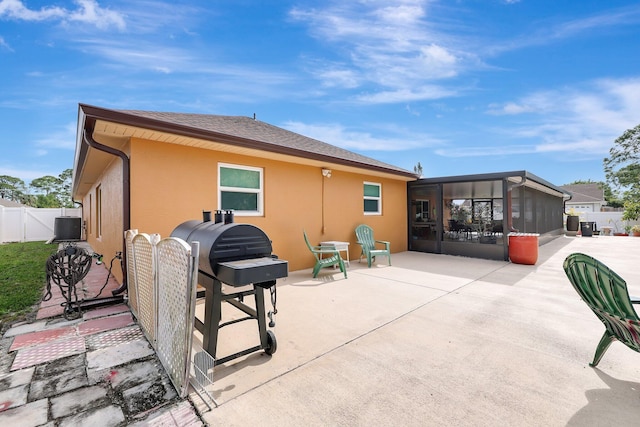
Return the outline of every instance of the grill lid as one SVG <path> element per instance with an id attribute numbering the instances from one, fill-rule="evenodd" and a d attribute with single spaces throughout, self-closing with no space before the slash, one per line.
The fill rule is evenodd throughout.
<path id="1" fill-rule="evenodd" d="M 174 229 L 170 236 L 180 238 L 189 243 L 196 241 L 200 242 L 200 249 L 199 270 L 215 277 L 218 263 L 258 258 L 271 257 L 272 245 L 267 235 L 258 227 L 248 224 L 231 223 L 227 224 L 222 223 L 204 222 L 193 220 L 182 223 Z"/>

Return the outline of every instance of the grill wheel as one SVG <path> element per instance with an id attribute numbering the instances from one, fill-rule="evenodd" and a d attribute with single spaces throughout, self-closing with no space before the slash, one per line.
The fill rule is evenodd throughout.
<path id="1" fill-rule="evenodd" d="M 267 330 L 267 340 L 268 346 L 264 350 L 266 354 L 271 355 L 275 353 L 277 349 L 277 343 L 275 335 L 271 330 Z"/>

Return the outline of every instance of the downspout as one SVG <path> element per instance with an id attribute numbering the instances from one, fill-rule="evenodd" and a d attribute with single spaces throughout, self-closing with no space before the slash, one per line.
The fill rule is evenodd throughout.
<path id="1" fill-rule="evenodd" d="M 83 141 L 89 146 L 98 150 L 121 158 L 123 165 L 123 180 L 122 184 L 123 192 L 123 231 L 120 235 L 124 237 L 124 232 L 130 228 L 130 161 L 127 155 L 123 152 L 102 144 L 94 140 L 92 136 L 93 130 L 93 121 L 91 124 L 87 121 L 83 130 Z M 125 291 L 127 287 L 127 268 L 123 268 L 123 283 L 119 288 L 112 291 L 112 295 L 117 295 Z M 123 244 L 123 260 L 126 260 L 126 244 Z"/>
<path id="2" fill-rule="evenodd" d="M 507 224 L 509 232 L 518 232 L 518 229 L 513 228 L 512 217 L 512 189 L 524 186 L 526 182 L 526 177 L 521 175 L 520 177 L 521 181 L 518 183 L 510 184 L 512 183 L 507 183 L 507 204 L 509 212 Z"/>
<path id="3" fill-rule="evenodd" d="M 563 199 L 563 213 L 568 216 L 570 214 L 566 212 L 566 202 L 572 200 L 573 196 L 572 192 L 567 199 L 564 199 L 564 196 Z"/>

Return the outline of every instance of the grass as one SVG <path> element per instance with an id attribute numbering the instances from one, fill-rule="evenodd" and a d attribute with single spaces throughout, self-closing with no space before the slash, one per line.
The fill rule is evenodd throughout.
<path id="1" fill-rule="evenodd" d="M 28 242 L 24 243 L 16 243 L 0 244 L 0 327 L 16 320 L 21 320 L 34 311 L 34 307 L 42 298 L 46 280 L 46 262 L 50 255 L 57 251 L 57 245 L 48 245 L 43 242 Z"/>

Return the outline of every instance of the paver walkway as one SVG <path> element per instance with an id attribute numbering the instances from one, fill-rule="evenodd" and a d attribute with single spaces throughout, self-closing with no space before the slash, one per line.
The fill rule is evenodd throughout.
<path id="1" fill-rule="evenodd" d="M 0 340 L 0 426 L 89 426 L 199 426 L 204 425 L 189 400 L 180 399 L 148 341 L 125 304 L 111 305 L 83 312 L 81 318 L 69 321 L 62 317 L 64 299 L 57 287 L 52 285 L 52 299 L 42 302 L 35 322 L 13 325 Z M 102 290 L 101 297 L 111 297 L 111 291 L 119 287 L 105 266 L 94 264 L 83 282 L 81 294 L 86 298 L 94 298 Z"/>

